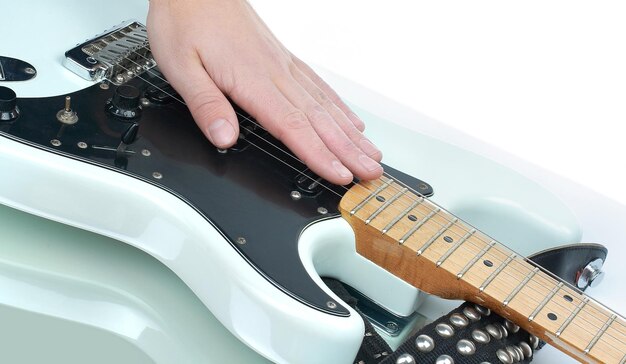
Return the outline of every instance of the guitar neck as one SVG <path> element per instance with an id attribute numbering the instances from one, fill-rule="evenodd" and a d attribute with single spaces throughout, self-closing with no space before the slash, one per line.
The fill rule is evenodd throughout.
<path id="1" fill-rule="evenodd" d="M 486 306 L 581 362 L 626 364 L 626 322 L 623 318 L 535 265 L 443 209 L 390 179 L 383 178 L 378 180 L 359 183 L 350 189 L 339 204 L 342 214 L 355 230 L 357 250 L 360 254 L 417 288 L 440 297 L 468 300 Z"/>

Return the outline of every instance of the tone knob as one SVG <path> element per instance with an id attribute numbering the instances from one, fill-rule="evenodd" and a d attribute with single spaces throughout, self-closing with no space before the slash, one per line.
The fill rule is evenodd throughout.
<path id="1" fill-rule="evenodd" d="M 129 85 L 120 85 L 115 91 L 113 98 L 108 100 L 106 106 L 106 111 L 119 118 L 129 120 L 138 118 L 141 114 L 142 108 L 141 110 L 140 99 L 141 93 L 136 87 Z"/>
<path id="2" fill-rule="evenodd" d="M 0 122 L 12 121 L 18 118 L 19 114 L 19 110 L 17 106 L 17 97 L 15 92 L 11 89 L 7 87 L 0 86 Z"/>

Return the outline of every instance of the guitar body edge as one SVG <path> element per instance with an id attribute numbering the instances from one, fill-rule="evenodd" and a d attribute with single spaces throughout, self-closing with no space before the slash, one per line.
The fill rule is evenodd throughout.
<path id="1" fill-rule="evenodd" d="M 192 208 L 170 193 L 127 176 L 40 150 L 2 137 L 0 141 L 0 170 L 11 171 L 0 179 L 0 203 L 42 217 L 112 238 L 128 244 L 148 253 L 169 268 L 185 282 L 222 324 L 238 338 L 265 357 L 277 363 L 343 363 L 352 360 L 360 345 L 364 328 L 360 317 L 351 309 L 349 317 L 340 317 L 324 313 L 306 306 L 287 295 L 260 275 L 226 242 L 221 234 Z M 325 225 L 323 229 L 307 228 L 311 246 L 316 246 L 315 231 L 333 231 L 334 239 L 350 239 L 352 232 L 345 222 L 335 219 L 313 225 Z M 315 280 L 319 282 L 319 276 L 311 271 L 314 258 L 303 256 L 303 262 Z"/>

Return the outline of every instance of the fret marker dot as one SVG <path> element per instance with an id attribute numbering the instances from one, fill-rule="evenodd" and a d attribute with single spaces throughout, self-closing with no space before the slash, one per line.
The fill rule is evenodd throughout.
<path id="1" fill-rule="evenodd" d="M 408 215 L 408 218 L 409 220 L 414 222 L 417 221 L 417 217 L 414 215 Z"/>
<path id="2" fill-rule="evenodd" d="M 573 298 L 572 297 L 568 295 L 564 295 L 563 297 L 566 301 L 571 302 L 573 302 Z"/>
<path id="3" fill-rule="evenodd" d="M 379 195 L 375 197 L 377 198 L 376 199 L 380 202 L 385 202 L 385 198 L 383 196 Z"/>
<path id="4" fill-rule="evenodd" d="M 553 313 L 548 313 L 547 316 L 550 320 L 555 321 L 557 320 L 557 315 Z"/>
<path id="5" fill-rule="evenodd" d="M 444 239 L 444 241 L 448 242 L 446 243 L 451 243 L 453 242 L 453 238 L 449 236 L 445 236 Z"/>
<path id="6" fill-rule="evenodd" d="M 493 262 L 492 262 L 489 260 L 484 260 L 483 262 L 485 266 L 489 267 L 493 267 Z"/>

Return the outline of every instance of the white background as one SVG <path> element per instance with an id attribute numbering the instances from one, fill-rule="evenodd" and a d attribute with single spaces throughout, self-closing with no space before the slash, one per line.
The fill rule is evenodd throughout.
<path id="1" fill-rule="evenodd" d="M 608 276 L 603 283 L 591 292 L 617 308 L 623 308 L 624 241 L 625 209 L 588 193 L 584 187 L 578 187 L 565 179 L 570 179 L 626 205 L 626 132 L 626 2 L 545 0 L 516 2 L 494 1 L 439 1 L 389 0 L 385 1 L 341 0 L 302 1 L 298 0 L 251 0 L 253 5 L 275 33 L 292 52 L 311 64 L 365 86 L 420 113 L 501 149 L 479 148 L 474 150 L 515 168 L 549 188 L 571 206 L 586 230 L 583 238 L 606 243 L 612 253 L 605 267 Z M 551 347 L 540 351 L 536 362 L 549 363 L 573 361 Z M 398 114 L 397 123 L 423 131 L 423 126 L 416 119 L 413 125 L 407 112 Z M 463 146 L 478 145 L 471 141 L 463 142 L 463 134 L 448 133 L 451 142 Z M 348 100 L 355 95 L 334 77 L 329 77 Z M 378 103 L 370 94 L 368 99 L 380 105 L 360 105 L 370 110 L 392 105 L 381 99 Z M 516 156 L 562 177 L 555 177 L 519 160 Z"/>
<path id="2" fill-rule="evenodd" d="M 626 204 L 626 148 L 624 128 L 626 117 L 626 3 L 617 1 L 560 1 L 546 0 L 515 2 L 493 1 L 437 1 L 389 0 L 385 1 L 337 0 L 298 1 L 290 0 L 257 1 L 251 2 L 270 27 L 292 52 L 311 64 L 320 66 L 400 102 L 424 114 L 618 200 Z"/>

